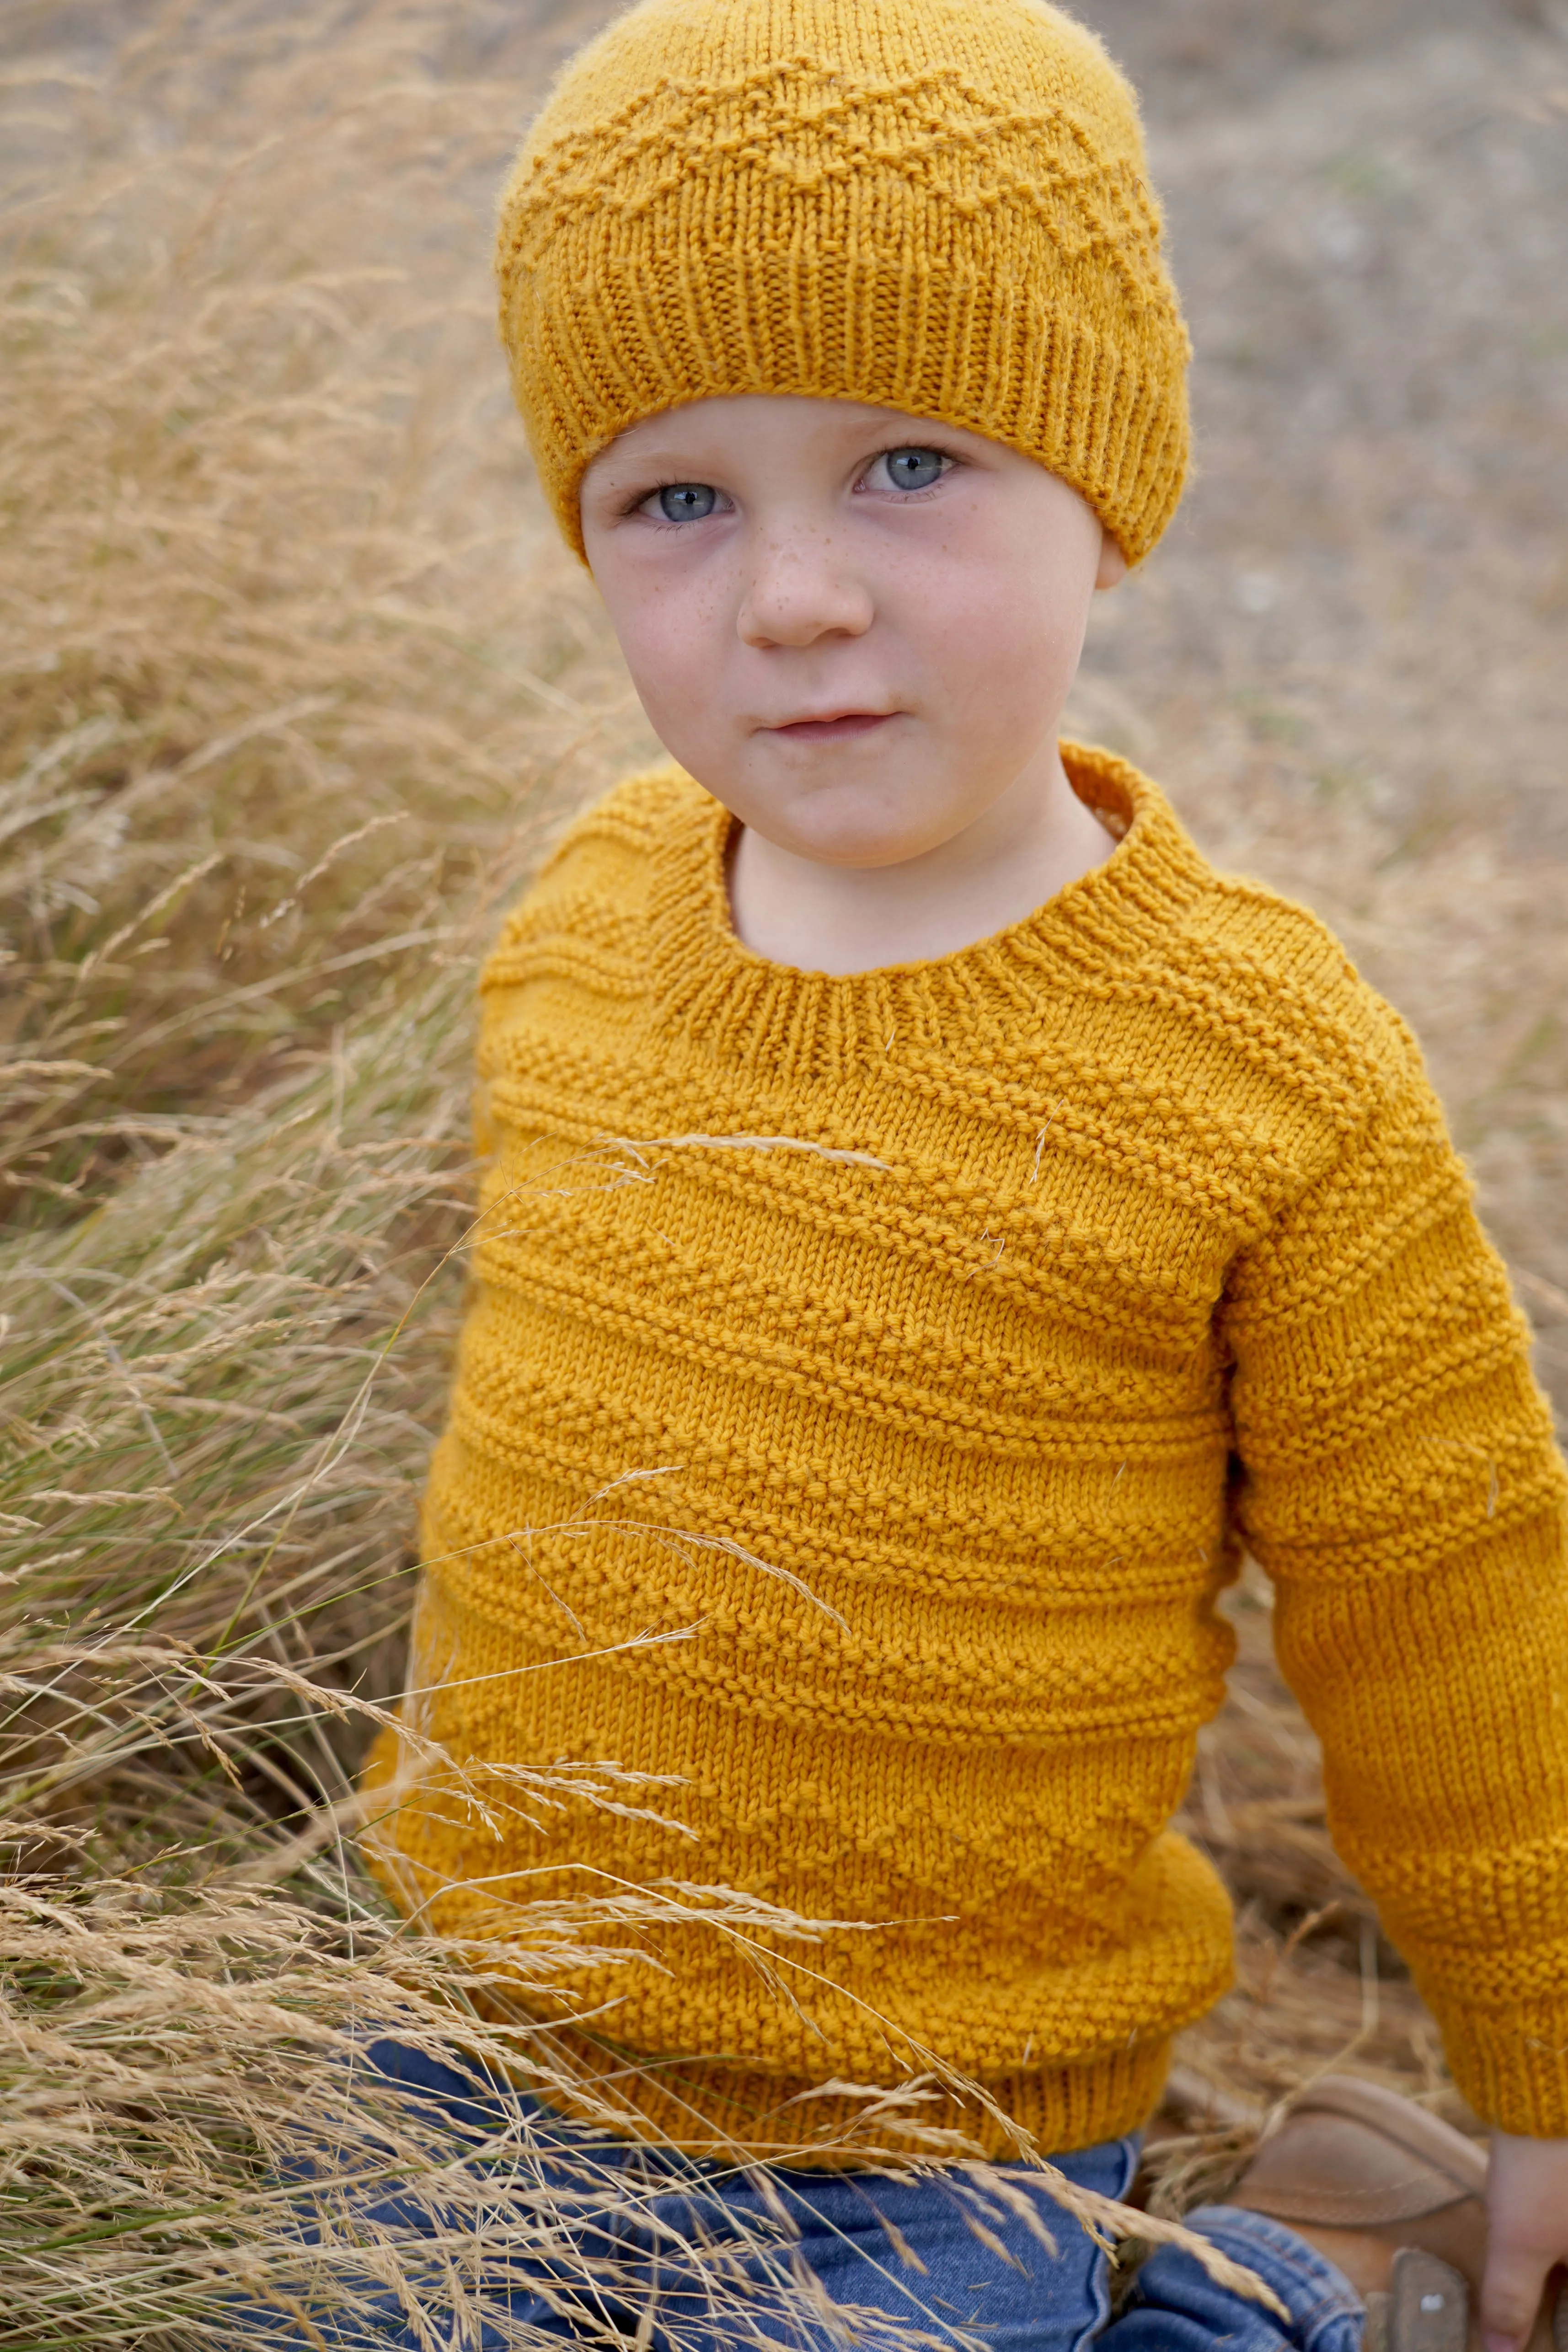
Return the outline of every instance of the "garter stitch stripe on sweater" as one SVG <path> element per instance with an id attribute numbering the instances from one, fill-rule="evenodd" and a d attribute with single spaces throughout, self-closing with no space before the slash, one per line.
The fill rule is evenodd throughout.
<path id="1" fill-rule="evenodd" d="M 827 2080 L 891 2084 L 933 2051 L 1051 2148 L 1135 2127 L 1157 2098 L 1169 2036 L 1212 2003 L 1230 1973 L 1228 1907 L 1209 1864 L 1168 1829 L 1231 1651 L 1213 1602 L 1247 1542 L 1275 1580 L 1279 1654 L 1323 1741 L 1333 1832 L 1437 2012 L 1458 2082 L 1481 2115 L 1517 2132 L 1568 2135 L 1568 1628 L 1563 1479 L 1517 1317 L 1407 1033 L 1312 919 L 1260 887 L 1212 873 L 1153 786 L 1109 755 L 1067 750 L 1073 783 L 1124 835 L 1107 862 L 1013 929 L 942 961 L 838 979 L 772 966 L 736 942 L 723 884 L 724 812 L 675 769 L 635 778 L 577 824 L 506 928 L 486 971 L 480 1064 L 494 1157 L 451 1417 L 429 1481 L 413 1717 L 497 1797 L 491 1825 L 405 1758 L 400 1805 L 382 1827 L 387 1883 L 444 1933 L 529 1939 L 530 1905 L 670 1879 L 735 1888 L 812 1919 L 872 1923 L 802 1948 L 767 1937 L 806 2013 L 772 1996 L 726 1935 L 693 1923 L 649 1939 L 660 1965 L 584 1966 L 568 1988 L 621 2048 L 669 2061 L 637 2097 L 652 2134 L 808 2158 L 837 2106 L 797 2095 Z M 506 1824 L 506 1767 L 603 1759 L 682 1782 L 638 1798 L 697 1834 L 572 1800 L 544 1833 Z M 390 1784 L 399 1759 L 383 1740 L 370 1777 Z"/>
<path id="2" fill-rule="evenodd" d="M 1018 448 L 1073 485 L 1136 562 L 1158 539 L 1179 498 L 1186 461 L 1186 331 L 1166 270 L 1134 93 L 1092 35 L 1044 0 L 643 0 L 570 60 L 525 143 L 502 199 L 497 252 L 502 337 L 538 467 L 564 533 L 580 554 L 579 484 L 592 455 L 641 418 L 702 398 L 763 393 L 861 401 L 960 426 Z"/>

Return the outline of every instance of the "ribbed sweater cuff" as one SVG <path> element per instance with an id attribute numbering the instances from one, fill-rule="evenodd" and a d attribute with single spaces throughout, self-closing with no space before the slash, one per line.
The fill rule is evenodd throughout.
<path id="1" fill-rule="evenodd" d="M 1521 2136 L 1545 2138 L 1568 2137 L 1568 2000 L 1549 2007 L 1538 2004 L 1500 2011 L 1447 2011 L 1440 2019 L 1448 2059 L 1458 2086 L 1477 2114 L 1492 2127 Z"/>

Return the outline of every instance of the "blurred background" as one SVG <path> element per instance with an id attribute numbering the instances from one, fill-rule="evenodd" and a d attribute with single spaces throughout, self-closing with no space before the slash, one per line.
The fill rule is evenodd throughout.
<path id="1" fill-rule="evenodd" d="M 0 239 L 5 265 L 0 583 L 0 1637 L 20 1710 L 0 1736 L 0 1791 L 26 1868 L 91 1906 L 108 1939 L 90 1969 L 19 1912 L 37 1967 L 95 2017 L 129 1968 L 101 1889 L 185 1920 L 180 1966 L 118 2057 L 154 2105 L 192 2024 L 179 1983 L 216 1962 L 197 1932 L 209 1874 L 239 1869 L 317 1923 L 374 1910 L 342 1839 L 366 1700 L 396 1689 L 413 1516 L 460 1293 L 472 973 L 501 907 L 562 816 L 651 747 L 586 576 L 557 544 L 532 484 L 494 334 L 488 232 L 496 183 L 556 62 L 609 12 L 576 0 L 10 1 L 0 11 Z M 1167 541 L 1096 614 L 1072 722 L 1156 774 L 1208 853 L 1312 903 L 1420 1034 L 1537 1339 L 1541 1378 L 1568 1404 L 1568 6 L 1561 0 L 1095 0 L 1079 9 L 1137 79 L 1196 347 L 1197 478 Z M 1243 1654 L 1229 1710 L 1206 1738 L 1189 1816 L 1238 1893 L 1239 1988 L 1185 2047 L 1169 2111 L 1172 2199 L 1223 2168 L 1270 2102 L 1328 2063 L 1357 2063 L 1459 2113 L 1424 2012 L 1324 1838 L 1312 1741 L 1269 1664 L 1267 1591 L 1249 1575 L 1234 1599 Z M 101 2066 L 102 2023 L 66 2049 L 57 2016 L 16 2062 L 46 2144 L 59 2101 L 91 2108 L 112 2173 L 131 2100 Z M 218 2124 L 183 2116 L 193 2181 L 240 2178 Z M 59 2340 L 95 2341 L 76 2286 L 57 2289 Z M 199 1654 L 209 1678 L 199 1693 L 170 1664 Z"/>

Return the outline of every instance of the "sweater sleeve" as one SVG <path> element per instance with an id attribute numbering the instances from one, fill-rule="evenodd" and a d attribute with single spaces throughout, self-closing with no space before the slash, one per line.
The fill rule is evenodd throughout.
<path id="1" fill-rule="evenodd" d="M 1472 1207 L 1469 1188 L 1411 1040 L 1397 1033 L 1375 1104 L 1327 1169 L 1236 1265 L 1226 1302 L 1240 1533 L 1276 1586 L 1275 1640 L 1281 1666 L 1322 1740 L 1330 1827 L 1340 1853 L 1368 1891 L 1438 2022 L 1456 2082 L 1481 2117 L 1515 2134 L 1568 2137 L 1568 1485 L 1529 1360 L 1529 1333 Z"/>

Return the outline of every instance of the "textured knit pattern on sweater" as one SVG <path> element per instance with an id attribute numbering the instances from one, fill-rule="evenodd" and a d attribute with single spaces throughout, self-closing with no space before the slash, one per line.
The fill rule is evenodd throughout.
<path id="1" fill-rule="evenodd" d="M 568 540 L 581 553 L 578 486 L 591 456 L 641 418 L 702 397 L 764 394 L 859 400 L 957 425 L 1019 448 L 1077 488 L 1135 562 L 1157 539 L 1179 498 L 1186 459 L 1186 335 L 1167 273 L 1134 94 L 1092 35 L 1042 0 L 646 0 L 614 21 L 570 64 L 528 137 L 502 201 L 497 247 L 501 331 L 540 476 Z"/>
<path id="2" fill-rule="evenodd" d="M 1138 2125 L 1156 2100 L 1170 2035 L 1211 2005 L 1230 1974 L 1228 1905 L 1209 1864 L 1169 1829 L 1232 1649 L 1215 1601 L 1246 1543 L 1274 1578 L 1281 1662 L 1323 1740 L 1333 1830 L 1437 2011 L 1460 2085 L 1482 2115 L 1521 2132 L 1568 2134 L 1568 1735 L 1563 1480 L 1516 1313 L 1408 1034 L 1310 915 L 1206 866 L 1155 787 L 1107 754 L 1067 750 L 1073 784 L 1124 837 L 1104 864 L 1014 929 L 941 961 L 837 979 L 770 965 L 734 939 L 722 868 L 728 818 L 675 769 L 634 778 L 576 824 L 505 929 L 485 972 L 480 1068 L 494 1156 L 451 1416 L 430 1477 L 414 1666 L 419 1725 L 498 1795 L 491 1822 L 415 1773 L 384 1830 L 388 1882 L 442 1932 L 529 1942 L 536 1906 L 672 1880 L 734 1889 L 816 1920 L 864 1923 L 806 1948 L 764 1935 L 800 2007 L 772 1993 L 730 1937 L 700 1922 L 659 1930 L 656 1966 L 582 1967 L 550 2013 L 604 2003 L 594 2035 L 670 2063 L 637 2095 L 650 2131 L 683 2143 L 810 2149 L 824 2124 L 811 2084 L 897 2083 L 935 2053 L 1049 2147 L 1079 2146 Z M 573 1801 L 544 1832 L 507 1825 L 504 1769 L 564 1759 L 680 1778 L 638 1801 L 696 1833 Z"/>

